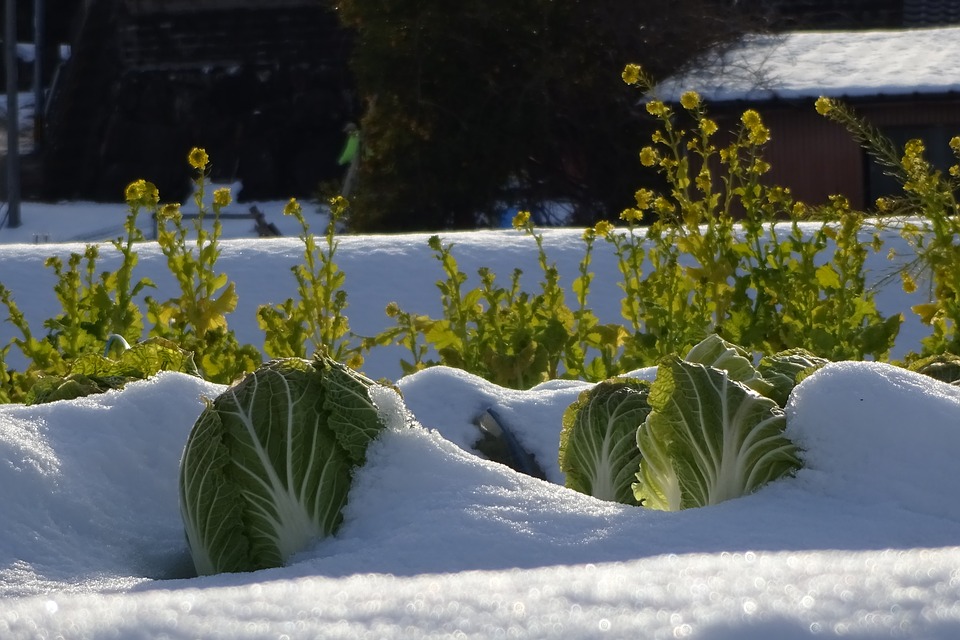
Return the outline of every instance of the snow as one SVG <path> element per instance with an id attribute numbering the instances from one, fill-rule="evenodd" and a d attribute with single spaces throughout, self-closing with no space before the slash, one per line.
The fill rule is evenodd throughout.
<path id="1" fill-rule="evenodd" d="M 692 70 L 663 82 L 656 90 L 661 99 L 676 101 L 684 91 L 695 90 L 709 102 L 827 97 L 850 98 L 887 95 L 940 94 L 960 91 L 960 75 L 954 62 L 960 55 L 960 27 L 861 31 L 793 32 L 774 35 L 749 35 L 728 50 L 715 52 Z"/>
<path id="2" fill-rule="evenodd" d="M 508 390 L 458 370 L 438 366 L 401 379 L 396 361 L 402 352 L 388 351 L 367 360 L 366 374 L 398 379 L 408 417 L 388 394 L 377 397 L 383 411 L 396 415 L 355 477 L 341 530 L 294 557 L 285 568 L 194 578 L 179 513 L 177 479 L 180 453 L 204 401 L 225 388 L 172 372 L 103 395 L 33 407 L 0 405 L 0 638 L 428 638 L 471 637 L 575 638 L 608 637 L 746 639 L 829 637 L 880 638 L 957 638 L 960 634 L 960 513 L 954 490 L 960 482 L 960 389 L 881 363 L 834 363 L 799 384 L 787 407 L 788 435 L 803 448 L 804 467 L 795 477 L 770 484 L 751 496 L 700 509 L 668 514 L 603 502 L 565 489 L 556 458 L 562 412 L 589 384 L 556 380 L 527 391 Z M 337 262 L 346 273 L 351 326 L 362 334 L 386 328 L 383 305 L 393 299 L 410 311 L 437 314 L 439 266 L 426 247 L 427 235 L 343 236 Z M 0 244 L 0 278 L 35 325 L 57 311 L 45 257 L 82 249 L 82 244 L 28 244 L 41 226 L 69 236 L 118 224 L 123 213 L 89 205 L 31 205 L 24 209 L 23 243 Z M 256 306 L 294 295 L 295 285 L 289 270 L 302 256 L 299 242 L 290 238 L 256 240 L 240 227 L 225 241 L 221 268 L 237 281 L 241 305 L 230 320 L 243 342 L 262 343 L 251 317 Z M 511 230 L 442 234 L 467 274 L 486 263 L 504 278 L 518 265 L 535 287 L 537 268 L 533 241 Z M 467 451 L 479 435 L 474 421 L 492 406 L 545 470 L 546 482 L 525 476 Z M 619 303 L 613 258 L 598 250 L 593 305 L 603 317 L 615 321 Z M 545 230 L 545 247 L 565 278 L 574 277 L 581 247 L 578 230 Z M 163 296 L 173 292 L 160 251 L 151 242 L 142 246 L 138 275 L 156 279 Z M 916 303 L 893 285 L 881 291 L 880 302 L 888 314 Z M 911 328 L 898 350 L 916 349 L 923 332 Z M 0 328 L 3 345 L 14 333 L 6 322 Z M 278 202 L 262 208 L 277 223 Z M 103 269 L 116 259 L 105 246 Z M 884 269 L 883 256 L 871 268 Z"/>

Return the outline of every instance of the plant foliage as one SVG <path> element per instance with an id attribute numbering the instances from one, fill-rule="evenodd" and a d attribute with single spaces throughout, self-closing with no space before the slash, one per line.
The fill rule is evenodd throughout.
<path id="1" fill-rule="evenodd" d="M 630 168 L 634 156 L 631 143 L 646 126 L 636 115 L 636 103 L 615 77 L 596 71 L 604 66 L 613 67 L 628 59 L 641 59 L 658 75 L 665 76 L 717 42 L 732 41 L 745 25 L 719 2 L 708 0 L 661 0 L 639 3 L 628 0 L 527 0 L 467 0 L 455 3 L 383 2 L 379 0 L 337 0 L 336 7 L 342 22 L 356 34 L 351 64 L 367 106 L 361 125 L 365 149 L 351 223 L 357 230 L 430 230 L 473 227 L 484 221 L 497 221 L 506 201 L 528 209 L 548 200 L 576 203 L 583 221 L 595 221 L 598 210 L 612 216 L 623 207 L 632 189 Z"/>
<path id="2" fill-rule="evenodd" d="M 786 421 L 784 413 L 777 403 L 733 379 L 725 371 L 673 357 L 660 364 L 648 399 L 653 410 L 637 432 L 637 442 L 642 458 L 634 489 L 636 498 L 646 507 L 670 511 L 710 505 L 745 495 L 772 481 L 794 472 L 801 464 L 795 447 L 783 434 Z"/>
<path id="3" fill-rule="evenodd" d="M 278 566 L 316 539 L 333 534 L 341 522 L 354 469 L 364 463 L 366 448 L 385 425 L 368 393 L 374 382 L 320 353 L 312 361 L 290 358 L 268 362 L 211 402 L 198 419 L 190 435 L 182 457 L 180 471 L 180 505 L 190 548 L 198 574 L 248 571 Z"/>
<path id="4" fill-rule="evenodd" d="M 565 483 L 567 487 L 600 499 L 634 505 L 639 504 L 631 488 L 640 459 L 640 452 L 636 444 L 637 425 L 642 424 L 651 410 L 648 400 L 650 383 L 628 378 L 617 378 L 602 382 L 585 392 L 564 412 L 559 445 L 560 468 L 566 475 Z"/>
<path id="5" fill-rule="evenodd" d="M 121 388 L 130 381 L 147 379 L 161 371 L 173 371 L 194 375 L 199 375 L 192 353 L 182 350 L 174 343 L 158 338 L 153 338 L 123 349 L 117 358 L 110 357 L 109 341 L 106 355 L 89 352 L 68 362 L 66 374 L 62 376 L 45 374 L 38 377 L 26 396 L 24 404 L 38 404 L 75 398 Z"/>

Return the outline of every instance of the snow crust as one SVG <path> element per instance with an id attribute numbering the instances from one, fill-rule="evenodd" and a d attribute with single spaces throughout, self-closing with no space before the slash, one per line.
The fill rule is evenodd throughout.
<path id="1" fill-rule="evenodd" d="M 770 485 L 750 496 L 707 508 L 670 514 L 602 502 L 565 489 L 557 460 L 561 413 L 589 384 L 556 380 L 527 391 L 506 390 L 462 371 L 438 367 L 400 378 L 397 349 L 369 358 L 364 372 L 397 380 L 407 409 L 370 449 L 367 465 L 358 471 L 340 532 L 297 555 L 283 569 L 194 578 L 178 507 L 177 471 L 183 446 L 204 402 L 224 388 L 173 372 L 104 395 L 34 407 L 0 405 L 0 638 L 11 638 L 387 638 L 578 638 L 609 637 L 743 639 L 830 637 L 960 638 L 960 510 L 954 491 L 960 480 L 960 393 L 958 389 L 884 364 L 836 362 L 800 383 L 787 406 L 788 433 L 803 449 L 804 468 L 794 477 Z M 383 308 L 390 299 L 417 313 L 440 314 L 434 283 L 441 275 L 423 235 L 343 237 L 337 262 L 346 273 L 351 327 L 366 335 L 384 328 Z M 236 281 L 241 305 L 229 321 L 242 342 L 260 343 L 253 313 L 257 305 L 295 295 L 295 282 L 288 269 L 302 258 L 296 239 L 256 240 L 236 234 L 224 243 L 221 267 Z M 34 326 L 58 312 L 45 257 L 83 250 L 82 244 L 23 244 L 0 245 L 0 277 Z M 504 277 L 515 267 L 524 269 L 526 286 L 534 287 L 538 271 L 530 239 L 510 230 L 445 235 L 464 273 L 486 264 Z M 547 473 L 544 482 L 470 454 L 479 414 L 492 407 Z M 592 305 L 604 322 L 618 319 L 620 295 L 614 257 L 597 249 Z M 579 230 L 546 230 L 544 247 L 568 282 L 583 254 Z M 137 274 L 155 279 L 160 300 L 174 293 L 160 250 L 147 242 L 141 249 Z M 877 293 L 884 313 L 905 311 L 919 300 L 890 285 Z M 917 348 L 924 328 L 906 323 L 898 352 Z M 882 255 L 867 262 L 875 282 L 893 267 Z M 401 412 L 395 395 L 385 392 L 377 400 L 382 411 Z M 104 245 L 102 269 L 111 268 L 117 257 Z M 0 326 L 0 344 L 16 334 L 6 322 Z M 39 207 L 24 218 L 32 226 L 43 218 Z"/>
<path id="2" fill-rule="evenodd" d="M 960 390 L 884 364 L 839 362 L 813 375 L 799 385 L 788 407 L 788 432 L 804 449 L 805 469 L 748 497 L 701 509 L 669 514 L 598 501 L 560 486 L 561 474 L 553 465 L 545 483 L 472 455 L 463 449 L 475 411 L 494 404 L 544 463 L 556 457 L 560 412 L 583 388 L 583 383 L 554 384 L 524 392 L 503 389 L 453 369 L 435 368 L 400 380 L 407 406 L 420 424 L 397 423 L 373 445 L 356 477 L 341 531 L 295 557 L 286 568 L 192 579 L 178 508 L 176 471 L 182 446 L 203 401 L 224 388 L 172 372 L 101 396 L 37 407 L 0 406 L 0 509 L 6 522 L 0 533 L 0 637 L 249 638 L 283 637 L 374 638 L 449 637 L 599 637 L 805 638 L 812 635 L 947 638 L 960 634 L 960 510 L 952 493 L 960 478 Z"/>
<path id="3" fill-rule="evenodd" d="M 916 94 L 942 94 L 960 90 L 960 72 L 955 63 L 960 55 L 960 27 L 859 31 L 794 32 L 772 35 L 749 35 L 728 50 L 715 52 L 688 72 L 666 80 L 656 90 L 661 99 L 676 101 L 684 91 L 695 90 L 709 102 L 828 97 L 890 96 Z"/>

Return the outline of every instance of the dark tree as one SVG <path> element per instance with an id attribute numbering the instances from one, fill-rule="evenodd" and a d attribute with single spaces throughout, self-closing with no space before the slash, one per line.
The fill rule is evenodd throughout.
<path id="1" fill-rule="evenodd" d="M 353 226 L 359 230 L 403 230 L 472 227 L 496 218 L 506 201 L 528 207 L 550 200 L 572 203 L 581 222 L 615 215 L 632 201 L 640 167 L 636 158 L 647 122 L 638 103 L 639 96 L 619 79 L 625 63 L 638 62 L 655 77 L 665 77 L 713 45 L 735 39 L 743 26 L 722 0 L 462 0 L 454 3 L 437 0 L 341 0 L 335 5 L 343 23 L 356 32 L 353 71 L 367 106 L 362 121 L 364 148 L 358 193 L 353 197 Z"/>

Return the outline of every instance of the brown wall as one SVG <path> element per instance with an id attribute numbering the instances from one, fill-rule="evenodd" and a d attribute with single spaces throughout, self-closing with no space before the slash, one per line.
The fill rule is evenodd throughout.
<path id="1" fill-rule="evenodd" d="M 772 167 L 769 177 L 773 183 L 790 187 L 796 199 L 811 204 L 824 204 L 830 195 L 843 194 L 850 200 L 853 207 L 862 209 L 864 205 L 863 153 L 857 143 L 842 127 L 818 115 L 810 104 L 806 109 L 792 107 L 787 109 L 759 110 L 771 132 L 771 137 L 767 157 Z"/>
<path id="2" fill-rule="evenodd" d="M 841 194 L 847 197 L 854 208 L 865 209 L 873 205 L 866 197 L 867 156 L 845 128 L 817 114 L 812 100 L 800 102 L 742 105 L 726 112 L 723 120 L 732 124 L 745 108 L 756 108 L 772 133 L 766 156 L 772 167 L 769 177 L 771 183 L 789 187 L 797 199 L 810 204 L 824 204 L 830 195 Z M 960 96 L 941 99 L 918 100 L 913 98 L 855 102 L 851 105 L 872 124 L 879 127 L 941 124 L 955 135 L 960 135 Z"/>

